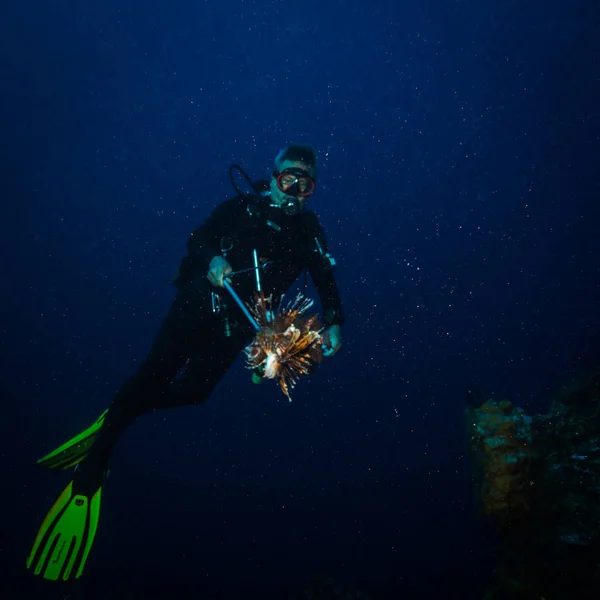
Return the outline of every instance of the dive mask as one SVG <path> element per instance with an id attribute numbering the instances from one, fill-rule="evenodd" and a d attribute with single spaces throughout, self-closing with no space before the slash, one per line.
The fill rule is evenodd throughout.
<path id="1" fill-rule="evenodd" d="M 309 197 L 313 193 L 315 186 L 315 181 L 307 172 L 302 169 L 296 168 L 286 168 L 282 172 L 276 171 L 273 173 L 278 189 L 285 194 L 291 196 L 305 198 Z"/>

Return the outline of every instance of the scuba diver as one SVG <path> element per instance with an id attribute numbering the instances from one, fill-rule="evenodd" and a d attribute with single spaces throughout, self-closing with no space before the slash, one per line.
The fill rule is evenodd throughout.
<path id="1" fill-rule="evenodd" d="M 73 478 L 56 501 L 41 525 L 27 561 L 27 567 L 45 579 L 71 581 L 81 576 L 97 530 L 102 490 L 112 450 L 123 432 L 137 417 L 149 411 L 204 403 L 255 332 L 243 311 L 227 291 L 233 287 L 240 297 L 249 300 L 255 292 L 255 283 L 259 270 L 263 288 L 279 299 L 305 270 L 310 275 L 320 298 L 325 329 L 323 355 L 332 357 L 341 346 L 341 327 L 344 321 L 340 297 L 333 273 L 335 262 L 329 252 L 323 229 L 315 213 L 305 208 L 316 186 L 316 153 L 308 146 L 289 145 L 277 155 L 271 179 L 255 183 L 235 164 L 230 169 L 230 177 L 237 195 L 217 206 L 202 225 L 192 233 L 175 282 L 176 295 L 145 360 L 137 370 L 119 389 L 108 408 L 93 425 L 38 461 L 41 466 L 62 470 L 75 467 Z M 240 171 L 250 186 L 251 193 L 242 193 L 233 179 L 233 169 Z M 253 382 L 261 381 L 260 373 L 253 372 Z M 260 257 L 260 263 L 252 262 L 253 254 Z"/>

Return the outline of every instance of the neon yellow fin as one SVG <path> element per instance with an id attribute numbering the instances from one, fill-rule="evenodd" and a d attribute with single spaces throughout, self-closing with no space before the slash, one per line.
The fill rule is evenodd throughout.
<path id="1" fill-rule="evenodd" d="M 79 463 L 84 459 L 93 443 L 98 432 L 104 422 L 108 408 L 91 426 L 37 461 L 38 465 L 52 469 L 63 470 L 69 469 Z"/>
<path id="2" fill-rule="evenodd" d="M 91 498 L 80 494 L 73 495 L 73 481 L 65 489 L 54 504 L 41 525 L 26 564 L 28 569 L 32 568 L 35 575 L 41 575 L 44 579 L 68 581 L 79 578 L 82 573 L 96 533 L 99 518 L 102 487 L 98 488 Z"/>

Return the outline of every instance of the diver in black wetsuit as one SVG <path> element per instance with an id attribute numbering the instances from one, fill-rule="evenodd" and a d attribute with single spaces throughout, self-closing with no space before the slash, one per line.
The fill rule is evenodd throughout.
<path id="1" fill-rule="evenodd" d="M 323 230 L 316 215 L 304 209 L 316 183 L 316 155 L 310 147 L 289 145 L 278 155 L 271 179 L 253 186 L 255 193 L 248 195 L 241 194 L 219 205 L 202 225 L 190 237 L 187 256 L 183 259 L 176 282 L 176 296 L 146 359 L 132 377 L 125 382 L 114 397 L 109 408 L 94 425 L 39 461 L 44 467 L 61 468 L 78 465 L 73 480 L 58 499 L 40 529 L 27 563 L 35 573 L 52 580 L 71 580 L 81 575 L 97 526 L 102 486 L 111 452 L 124 429 L 144 412 L 204 402 L 255 332 L 240 309 L 223 288 L 227 275 L 235 272 L 234 288 L 243 300 L 251 299 L 255 290 L 255 271 L 252 260 L 254 249 L 263 262 L 261 269 L 262 288 L 276 299 L 287 291 L 304 269 L 308 270 L 320 297 L 330 346 L 324 349 L 324 356 L 335 355 L 341 344 L 341 326 L 344 320 L 339 294 L 332 270 L 334 262 L 329 253 Z"/>

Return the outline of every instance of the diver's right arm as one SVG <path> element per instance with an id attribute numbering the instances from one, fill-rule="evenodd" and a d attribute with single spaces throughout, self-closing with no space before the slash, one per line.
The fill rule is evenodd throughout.
<path id="1" fill-rule="evenodd" d="M 188 256 L 197 264 L 203 263 L 206 269 L 213 258 L 221 253 L 221 240 L 229 235 L 231 227 L 237 219 L 237 215 L 239 202 L 239 198 L 233 198 L 222 203 L 216 207 L 202 225 L 195 230 L 191 235 L 187 245 L 188 251 Z"/>
<path id="2" fill-rule="evenodd" d="M 239 198 L 233 198 L 222 203 L 216 207 L 202 225 L 191 234 L 187 246 L 187 255 L 181 262 L 178 275 L 174 282 L 177 287 L 194 280 L 199 276 L 205 277 L 209 271 L 213 273 L 208 280 L 215 280 L 217 285 L 222 286 L 222 276 L 227 271 L 212 261 L 216 258 L 224 260 L 221 256 L 221 241 L 229 235 L 232 225 L 237 221 L 240 204 Z"/>

